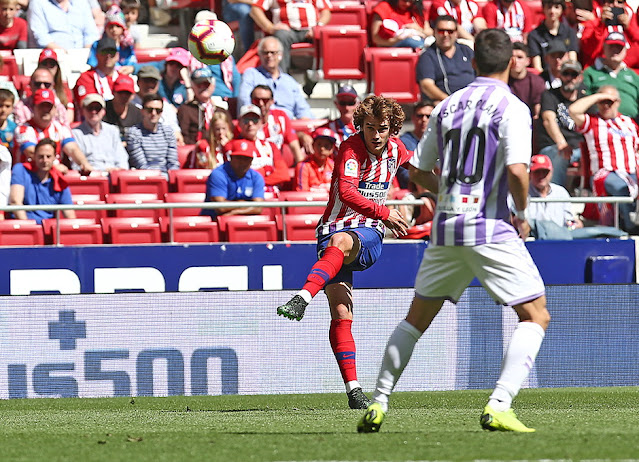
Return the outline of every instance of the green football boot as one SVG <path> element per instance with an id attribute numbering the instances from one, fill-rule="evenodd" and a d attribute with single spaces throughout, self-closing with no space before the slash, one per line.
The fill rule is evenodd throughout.
<path id="1" fill-rule="evenodd" d="M 527 427 L 522 423 L 518 419 L 512 408 L 502 412 L 495 411 L 491 406 L 487 405 L 484 410 L 480 418 L 480 423 L 483 428 L 487 430 L 494 431 L 530 432 L 535 432 L 535 429 Z"/>

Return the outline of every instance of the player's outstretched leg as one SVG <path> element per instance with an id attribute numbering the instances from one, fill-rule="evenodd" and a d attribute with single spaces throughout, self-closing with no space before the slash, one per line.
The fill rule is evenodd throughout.
<path id="1" fill-rule="evenodd" d="M 335 246 L 328 246 L 325 250 L 323 255 L 313 266 L 301 291 L 285 304 L 277 307 L 277 314 L 293 320 L 300 321 L 304 315 L 307 306 L 315 295 L 332 279 L 335 277 L 341 268 L 344 260 L 344 252 Z"/>
<path id="2" fill-rule="evenodd" d="M 358 433 L 368 433 L 379 432 L 381 426 L 385 417 L 385 413 L 383 409 L 381 404 L 374 402 L 367 409 L 365 413 L 362 417 L 358 423 L 357 428 Z"/>
<path id="3" fill-rule="evenodd" d="M 494 431 L 530 432 L 535 432 L 535 429 L 525 426 L 517 417 L 512 408 L 502 412 L 495 411 L 490 405 L 486 405 L 483 412 L 480 417 L 480 423 L 482 427 L 487 430 Z"/>

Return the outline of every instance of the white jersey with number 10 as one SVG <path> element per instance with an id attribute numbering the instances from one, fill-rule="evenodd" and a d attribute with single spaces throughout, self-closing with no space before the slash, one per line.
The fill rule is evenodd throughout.
<path id="1" fill-rule="evenodd" d="M 513 94 L 505 83 L 492 78 L 478 77 L 469 86 L 454 93 L 439 104 L 432 113 L 427 132 L 420 142 L 410 163 L 421 170 L 431 171 L 438 162 L 441 172 L 437 205 L 431 236 L 431 245 L 457 245 L 471 246 L 498 242 L 517 237 L 517 233 L 510 223 L 507 201 L 508 189 L 506 166 L 519 163 L 529 164 L 531 156 L 532 129 L 530 112 L 527 106 Z"/>

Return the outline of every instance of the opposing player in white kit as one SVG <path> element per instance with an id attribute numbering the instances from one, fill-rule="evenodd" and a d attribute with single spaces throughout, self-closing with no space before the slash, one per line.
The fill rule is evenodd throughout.
<path id="1" fill-rule="evenodd" d="M 550 320 L 546 305 L 544 283 L 523 242 L 530 230 L 525 213 L 527 203 L 528 177 L 527 167 L 531 157 L 531 116 L 525 104 L 512 94 L 507 84 L 512 54 L 512 42 L 503 30 L 488 29 L 476 36 L 474 65 L 479 75 L 473 83 L 442 101 L 432 113 L 430 124 L 411 161 L 414 180 L 439 194 L 429 247 L 425 252 L 416 280 L 416 293 L 406 318 L 396 328 L 388 340 L 372 403 L 358 424 L 358 432 L 378 432 L 387 410 L 390 394 L 411 356 L 416 343 L 438 313 L 445 300 L 457 301 L 475 275 L 496 302 L 514 307 L 520 320 L 503 360 L 501 374 L 480 419 L 482 427 L 489 430 L 534 432 L 518 420 L 510 405 L 532 368 Z M 511 218 L 507 204 L 507 195 L 510 190 L 518 212 Z M 441 172 L 439 180 L 432 171 L 438 160 Z"/>

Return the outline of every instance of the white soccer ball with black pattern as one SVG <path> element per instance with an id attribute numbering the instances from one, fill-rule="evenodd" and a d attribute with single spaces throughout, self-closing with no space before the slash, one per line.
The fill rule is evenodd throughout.
<path id="1" fill-rule="evenodd" d="M 235 46 L 235 40 L 233 32 L 225 22 L 218 20 L 205 20 L 197 23 L 193 26 L 188 38 L 188 46 L 189 50 L 194 57 L 201 62 L 208 65 L 220 64 L 232 54 Z"/>

